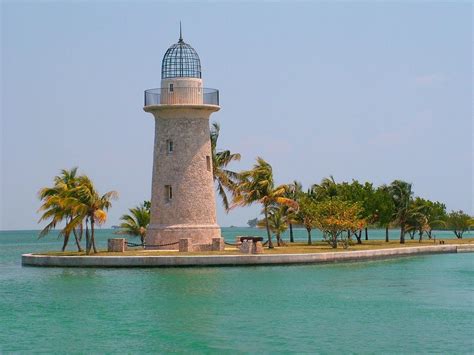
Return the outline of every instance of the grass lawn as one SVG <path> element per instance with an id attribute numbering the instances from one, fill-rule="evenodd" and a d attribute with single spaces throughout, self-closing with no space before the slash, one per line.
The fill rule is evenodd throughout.
<path id="1" fill-rule="evenodd" d="M 286 246 L 276 247 L 276 242 L 274 249 L 264 248 L 264 254 L 291 254 L 310 253 L 337 252 L 363 250 L 370 250 L 392 248 L 400 248 L 420 246 L 426 246 L 439 245 L 439 239 L 436 240 L 436 244 L 433 240 L 424 240 L 420 243 L 416 240 L 407 239 L 404 245 L 395 240 L 388 242 L 381 240 L 363 240 L 361 244 L 353 244 L 347 250 L 339 246 L 336 250 L 332 248 L 326 243 L 320 241 L 314 242 L 311 246 L 304 243 L 287 243 Z M 105 250 L 101 250 L 96 254 L 91 254 L 94 256 L 155 256 L 178 255 L 184 256 L 189 255 L 243 255 L 234 247 L 227 245 L 225 251 L 217 252 L 197 252 L 181 253 L 177 251 L 155 250 L 144 250 L 141 248 L 129 248 L 129 250 L 123 253 L 112 253 Z M 64 256 L 78 256 L 85 255 L 85 252 L 76 252 L 72 251 L 60 252 L 53 252 L 34 253 L 37 255 Z M 445 239 L 445 244 L 474 244 L 474 238 L 465 238 L 463 239 Z"/>

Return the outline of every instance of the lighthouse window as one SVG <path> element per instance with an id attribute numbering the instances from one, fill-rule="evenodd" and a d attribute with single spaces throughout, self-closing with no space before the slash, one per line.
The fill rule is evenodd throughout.
<path id="1" fill-rule="evenodd" d="M 206 160 L 207 170 L 210 171 L 211 171 L 211 161 L 210 156 L 206 156 Z"/>
<path id="2" fill-rule="evenodd" d="M 174 92 L 174 84 L 170 83 L 169 86 L 169 92 Z"/>
<path id="3" fill-rule="evenodd" d="M 166 199 L 167 201 L 171 201 L 173 196 L 172 187 L 171 185 L 165 185 L 165 193 Z"/>
<path id="4" fill-rule="evenodd" d="M 167 153 L 169 154 L 173 153 L 174 149 L 174 145 L 172 140 L 167 140 Z"/>

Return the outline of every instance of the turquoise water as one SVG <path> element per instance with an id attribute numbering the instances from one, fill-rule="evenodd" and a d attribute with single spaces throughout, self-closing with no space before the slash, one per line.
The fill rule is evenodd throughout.
<path id="1" fill-rule="evenodd" d="M 59 249 L 61 242 L 52 237 L 37 241 L 34 232 L 0 232 L 0 352 L 121 352 L 186 352 L 231 353 L 239 352 L 398 353 L 432 352 L 445 353 L 474 353 L 474 254 L 449 254 L 366 262 L 322 265 L 216 268 L 120 269 L 74 269 L 21 267 L 20 256 L 24 252 Z M 238 234 L 257 234 L 243 229 L 224 229 L 224 234 L 230 238 Z M 112 232 L 105 230 L 97 234 L 102 244 Z M 370 238 L 383 237 L 383 231 L 376 231 Z M 305 238 L 304 231 L 297 231 L 298 238 Z M 440 238 L 450 236 L 445 232 L 438 232 Z"/>

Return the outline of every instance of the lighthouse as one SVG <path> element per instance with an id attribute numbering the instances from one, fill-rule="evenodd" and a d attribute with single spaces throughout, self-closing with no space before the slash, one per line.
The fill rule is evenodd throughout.
<path id="1" fill-rule="evenodd" d="M 204 245 L 212 243 L 212 239 L 221 237 L 220 229 L 217 225 L 209 124 L 210 115 L 220 109 L 218 90 L 203 87 L 200 58 L 192 46 L 184 42 L 180 29 L 179 41 L 168 48 L 162 60 L 160 88 L 146 90 L 144 110 L 154 116 L 155 126 L 150 223 L 146 235 L 146 249 L 177 249 L 180 239 L 187 238 L 191 243 Z"/>

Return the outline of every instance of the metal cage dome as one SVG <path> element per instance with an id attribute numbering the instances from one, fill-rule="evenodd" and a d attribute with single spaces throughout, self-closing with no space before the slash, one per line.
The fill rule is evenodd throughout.
<path id="1" fill-rule="evenodd" d="M 199 56 L 192 46 L 184 42 L 180 30 L 180 37 L 178 43 L 172 45 L 166 52 L 162 61 L 162 79 L 180 77 L 201 78 L 201 66 Z"/>

